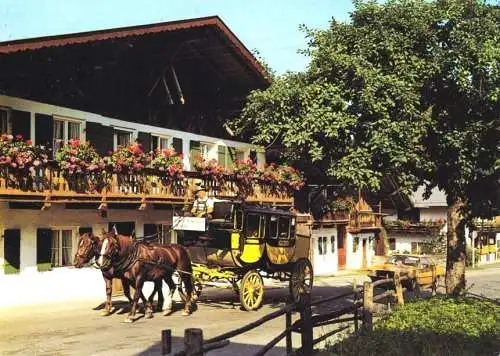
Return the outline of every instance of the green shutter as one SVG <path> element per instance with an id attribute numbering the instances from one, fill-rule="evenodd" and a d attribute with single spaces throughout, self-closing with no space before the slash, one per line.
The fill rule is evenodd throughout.
<path id="1" fill-rule="evenodd" d="M 226 147 L 224 146 L 220 146 L 219 144 L 218 149 L 218 160 L 219 164 L 225 168 L 227 168 L 226 163 Z"/>
<path id="2" fill-rule="evenodd" d="M 52 235 L 52 229 L 37 229 L 37 247 L 36 245 L 37 253 L 37 263 L 38 271 L 47 271 L 51 269 L 51 257 Z"/>
<path id="3" fill-rule="evenodd" d="M 183 142 L 181 138 L 178 138 L 174 137 L 172 143 L 173 149 L 179 154 L 183 153 Z"/>
<path id="4" fill-rule="evenodd" d="M 195 157 L 199 154 L 201 153 L 201 146 L 199 141 L 190 141 L 190 161 L 192 169 L 193 169 L 194 161 Z"/>
<path id="5" fill-rule="evenodd" d="M 235 147 L 227 147 L 228 151 L 227 160 L 227 167 L 232 167 L 237 159 L 237 151 Z"/>
<path id="6" fill-rule="evenodd" d="M 19 273 L 20 269 L 20 229 L 6 229 L 4 232 L 4 274 L 14 274 Z"/>

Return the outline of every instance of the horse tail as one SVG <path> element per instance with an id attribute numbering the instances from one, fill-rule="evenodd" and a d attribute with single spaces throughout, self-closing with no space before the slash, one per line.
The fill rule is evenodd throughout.
<path id="1" fill-rule="evenodd" d="M 191 293 L 194 289 L 192 272 L 192 266 L 190 257 L 187 251 L 184 246 L 176 245 L 179 257 L 179 259 L 177 262 L 177 268 L 178 270 L 187 292 Z"/>

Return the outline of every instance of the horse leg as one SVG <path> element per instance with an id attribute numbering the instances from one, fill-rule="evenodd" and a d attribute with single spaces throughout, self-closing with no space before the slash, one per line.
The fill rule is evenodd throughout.
<path id="1" fill-rule="evenodd" d="M 180 273 L 180 276 L 185 288 L 186 292 L 186 296 L 184 308 L 182 315 L 189 315 L 191 312 L 192 295 L 193 291 L 193 283 L 192 276 L 189 274 L 184 273 Z"/>
<path id="2" fill-rule="evenodd" d="M 153 305 L 154 297 L 157 292 L 163 298 L 161 290 L 161 278 L 159 281 L 157 280 L 154 281 L 154 288 L 151 294 L 148 299 L 147 303 L 146 312 L 146 318 L 153 318 L 153 309 L 154 311 Z"/>
<path id="3" fill-rule="evenodd" d="M 154 283 L 158 283 L 157 289 L 158 291 L 158 296 L 157 311 L 161 311 L 160 312 L 163 310 L 164 298 L 162 288 L 162 284 L 163 280 L 161 278 Z"/>
<path id="4" fill-rule="evenodd" d="M 125 320 L 125 322 L 132 323 L 134 320 L 139 299 L 142 293 L 142 288 L 144 284 L 142 276 L 137 276 L 135 280 L 135 288 L 133 302 L 131 310 L 128 316 Z"/>
<path id="5" fill-rule="evenodd" d="M 163 315 L 165 316 L 169 315 L 172 311 L 173 305 L 173 295 L 175 291 L 176 287 L 175 283 L 173 281 L 172 277 L 172 273 L 168 273 L 170 274 L 165 275 L 164 279 L 167 284 L 169 288 L 169 294 L 167 298 L 167 302 L 165 310 Z"/>
<path id="6" fill-rule="evenodd" d="M 112 287 L 112 279 L 104 276 L 103 277 L 105 281 L 106 299 L 104 309 L 101 313 L 102 316 L 109 316 L 111 313 L 112 301 L 111 303 Z"/>

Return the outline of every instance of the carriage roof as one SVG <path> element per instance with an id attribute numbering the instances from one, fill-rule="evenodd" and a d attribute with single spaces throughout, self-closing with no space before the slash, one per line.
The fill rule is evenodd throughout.
<path id="1" fill-rule="evenodd" d="M 245 211 L 248 212 L 260 214 L 275 215 L 277 215 L 287 217 L 292 217 L 296 215 L 287 210 L 278 209 L 269 207 L 265 207 L 251 206 L 247 205 L 246 207 L 245 205 Z"/>

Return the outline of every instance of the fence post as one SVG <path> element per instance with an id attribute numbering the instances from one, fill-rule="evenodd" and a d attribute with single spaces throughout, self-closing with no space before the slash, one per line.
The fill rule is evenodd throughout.
<path id="1" fill-rule="evenodd" d="M 372 332 L 373 328 L 372 324 L 373 320 L 373 286 L 371 282 L 366 281 L 363 285 L 363 333 L 368 334 Z"/>
<path id="2" fill-rule="evenodd" d="M 432 296 L 435 296 L 437 292 L 437 283 L 436 270 L 436 266 L 432 266 Z"/>
<path id="3" fill-rule="evenodd" d="M 307 355 L 312 355 L 313 351 L 313 329 L 312 320 L 311 301 L 310 294 L 304 294 L 304 302 L 300 306 L 300 314 L 302 330 L 301 331 L 301 350 L 302 354 Z"/>
<path id="4" fill-rule="evenodd" d="M 396 295 L 397 303 L 401 305 L 405 304 L 404 303 L 404 300 L 402 287 L 399 273 L 395 273 L 394 276 L 394 282 Z"/>
<path id="5" fill-rule="evenodd" d="M 354 320 L 355 332 L 358 332 L 359 328 L 359 317 L 358 308 L 355 308 L 354 313 Z M 353 279 L 353 280 L 354 304 L 356 304 L 359 300 L 359 294 L 356 290 L 357 288 L 357 284 L 356 279 Z"/>
<path id="6" fill-rule="evenodd" d="M 290 310 L 289 309 L 285 315 L 286 329 L 286 354 L 287 356 L 292 354 L 293 350 L 292 341 L 292 329 L 291 331 L 292 323 L 292 311 Z"/>
<path id="7" fill-rule="evenodd" d="M 203 356 L 203 336 L 202 329 L 194 328 L 185 329 L 184 341 L 185 351 L 186 356 Z"/>
<path id="8" fill-rule="evenodd" d="M 166 330 L 162 330 L 161 334 L 162 346 L 162 355 L 166 355 L 171 353 L 171 345 L 172 347 L 171 338 L 171 330 L 169 329 L 164 329 Z"/>

